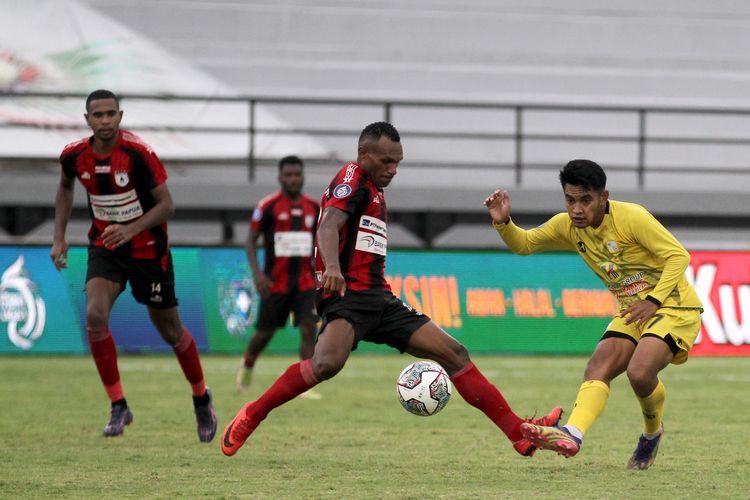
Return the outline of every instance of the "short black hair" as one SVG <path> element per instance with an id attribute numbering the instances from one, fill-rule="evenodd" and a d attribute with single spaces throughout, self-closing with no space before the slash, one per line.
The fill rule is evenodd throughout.
<path id="1" fill-rule="evenodd" d="M 86 100 L 86 108 L 87 112 L 91 101 L 103 99 L 114 99 L 119 110 L 119 98 L 112 92 L 108 90 L 104 89 L 99 89 L 94 91 L 89 94 Z"/>
<path id="2" fill-rule="evenodd" d="M 606 186 L 606 175 L 602 167 L 592 160 L 576 159 L 567 163 L 564 168 L 560 170 L 559 177 L 563 190 L 567 184 L 575 186 L 579 186 L 585 189 L 592 189 L 599 192 L 603 191 Z"/>
<path id="3" fill-rule="evenodd" d="M 285 165 L 290 164 L 299 164 L 304 169 L 304 165 L 302 159 L 297 156 L 293 155 L 289 155 L 280 159 L 278 165 L 278 169 L 280 173 Z"/>
<path id="4" fill-rule="evenodd" d="M 367 140 L 372 140 L 377 141 L 384 135 L 394 142 L 400 142 L 400 135 L 394 126 L 387 122 L 375 122 L 366 126 L 362 131 L 359 137 L 358 143 L 361 144 Z"/>

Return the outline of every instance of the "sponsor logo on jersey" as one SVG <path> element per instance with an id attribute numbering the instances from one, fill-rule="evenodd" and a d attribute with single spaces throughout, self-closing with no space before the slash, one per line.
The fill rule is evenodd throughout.
<path id="1" fill-rule="evenodd" d="M 110 165 L 96 165 L 94 171 L 95 174 L 109 174 L 111 170 L 111 169 Z"/>
<path id="2" fill-rule="evenodd" d="M 362 231 L 358 231 L 356 240 L 355 249 L 367 252 L 385 256 L 387 252 L 387 239 L 379 235 Z"/>
<path id="3" fill-rule="evenodd" d="M 618 281 L 622 275 L 617 265 L 610 261 L 604 261 L 597 264 L 599 268 L 605 275 L 608 281 L 614 282 Z"/>
<path id="4" fill-rule="evenodd" d="M 380 197 L 381 196 L 377 195 L 373 198 L 373 202 L 377 204 L 380 204 L 381 202 Z"/>
<path id="5" fill-rule="evenodd" d="M 335 187 L 333 193 L 334 197 L 340 199 L 348 197 L 352 193 L 352 189 L 350 185 L 346 184 L 340 184 Z"/>
<path id="6" fill-rule="evenodd" d="M 83 180 L 87 180 L 91 178 L 91 174 L 87 171 L 82 173 L 81 178 Z"/>
<path id="7" fill-rule="evenodd" d="M 289 220 L 290 217 L 288 212 L 283 212 L 279 214 L 277 218 L 278 221 L 284 221 Z"/>
<path id="8" fill-rule="evenodd" d="M 256 207 L 253 212 L 252 216 L 252 220 L 255 221 L 260 221 L 262 217 L 262 211 L 260 208 Z"/>
<path id="9" fill-rule="evenodd" d="M 302 231 L 279 231 L 274 234 L 274 252 L 277 257 L 307 257 L 311 255 L 313 246 L 312 235 L 310 232 Z"/>
<path id="10" fill-rule="evenodd" d="M 584 242 L 582 241 L 578 241 L 577 244 L 577 246 L 580 252 L 582 253 L 586 253 L 587 250 Z"/>
<path id="11" fill-rule="evenodd" d="M 387 237 L 387 226 L 386 222 L 374 217 L 363 215 L 360 220 L 359 227 L 368 229 Z"/>
<path id="12" fill-rule="evenodd" d="M 24 350 L 30 350 L 36 341 L 42 336 L 46 320 L 46 306 L 38 291 L 37 285 L 33 282 L 24 266 L 24 258 L 22 254 L 5 270 L 0 278 L 0 322 L 7 323 L 7 334 L 10 341 L 17 347 Z"/>
<path id="13" fill-rule="evenodd" d="M 135 190 L 131 190 L 124 193 L 109 195 L 90 195 L 89 197 L 93 214 L 96 219 L 115 222 L 125 222 L 139 217 L 144 214 L 142 207 L 137 197 Z"/>
<path id="14" fill-rule="evenodd" d="M 114 177 L 116 185 L 120 187 L 124 187 L 128 185 L 129 181 L 129 177 L 127 173 L 125 172 L 116 172 Z"/>
<path id="15" fill-rule="evenodd" d="M 295 207 L 290 210 L 292 216 L 297 216 L 295 217 L 301 216 L 303 215 L 303 211 L 301 208 Z"/>

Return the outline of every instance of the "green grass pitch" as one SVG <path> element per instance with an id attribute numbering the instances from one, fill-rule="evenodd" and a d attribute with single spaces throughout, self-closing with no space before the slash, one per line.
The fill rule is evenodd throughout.
<path id="1" fill-rule="evenodd" d="M 120 438 L 101 437 L 110 407 L 89 357 L 0 357 L 0 498 L 465 498 L 469 499 L 502 498 L 748 498 L 750 494 L 750 358 L 696 358 L 681 366 L 671 366 L 662 373 L 667 390 L 665 433 L 656 462 L 648 471 L 629 471 L 624 468 L 642 426 L 639 407 L 624 376 L 614 381 L 607 409 L 588 434 L 580 455 L 569 460 L 541 450 L 532 458 L 519 457 L 502 434 L 480 412 L 466 404 L 456 392 L 443 412 L 432 417 L 417 417 L 400 408 L 395 391 L 395 378 L 413 358 L 406 355 L 354 355 L 339 376 L 318 386 L 323 400 L 295 400 L 273 412 L 235 457 L 223 457 L 219 443 L 221 431 L 244 402 L 257 396 L 296 358 L 270 355 L 260 358 L 249 395 L 237 395 L 232 384 L 239 357 L 203 356 L 204 370 L 215 397 L 220 432 L 209 446 L 198 442 L 188 386 L 175 359 L 168 356 L 120 356 L 120 367 L 124 388 L 136 420 Z M 500 388 L 519 416 L 541 415 L 557 404 L 570 411 L 587 358 L 477 356 L 474 360 L 487 377 Z"/>

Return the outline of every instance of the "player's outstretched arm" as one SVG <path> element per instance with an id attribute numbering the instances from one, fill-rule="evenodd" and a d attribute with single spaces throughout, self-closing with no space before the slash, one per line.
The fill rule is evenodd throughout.
<path id="1" fill-rule="evenodd" d="M 65 233 L 71 214 L 74 197 L 74 179 L 69 178 L 62 172 L 56 196 L 55 209 L 55 224 L 53 244 L 50 252 L 50 256 L 55 266 L 58 271 L 67 267 L 67 260 L 68 244 L 65 239 Z"/>
<path id="2" fill-rule="evenodd" d="M 489 214 L 494 222 L 499 224 L 503 223 L 507 223 L 510 218 L 510 209 L 511 211 L 510 196 L 506 190 L 495 190 L 492 194 L 485 199 L 484 204 L 487 209 Z"/>

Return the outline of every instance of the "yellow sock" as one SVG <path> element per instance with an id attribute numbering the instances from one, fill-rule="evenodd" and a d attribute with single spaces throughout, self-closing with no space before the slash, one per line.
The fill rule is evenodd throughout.
<path id="1" fill-rule="evenodd" d="M 603 412 L 606 406 L 609 394 L 609 386 L 602 381 L 596 380 L 590 380 L 584 382 L 580 387 L 571 415 L 566 425 L 571 425 L 577 427 L 584 435 L 594 422 Z"/>
<path id="2" fill-rule="evenodd" d="M 644 398 L 638 397 L 642 410 L 644 421 L 644 433 L 653 435 L 659 432 L 661 427 L 664 403 L 666 395 L 666 389 L 660 379 L 657 385 L 653 392 L 648 396 Z"/>

